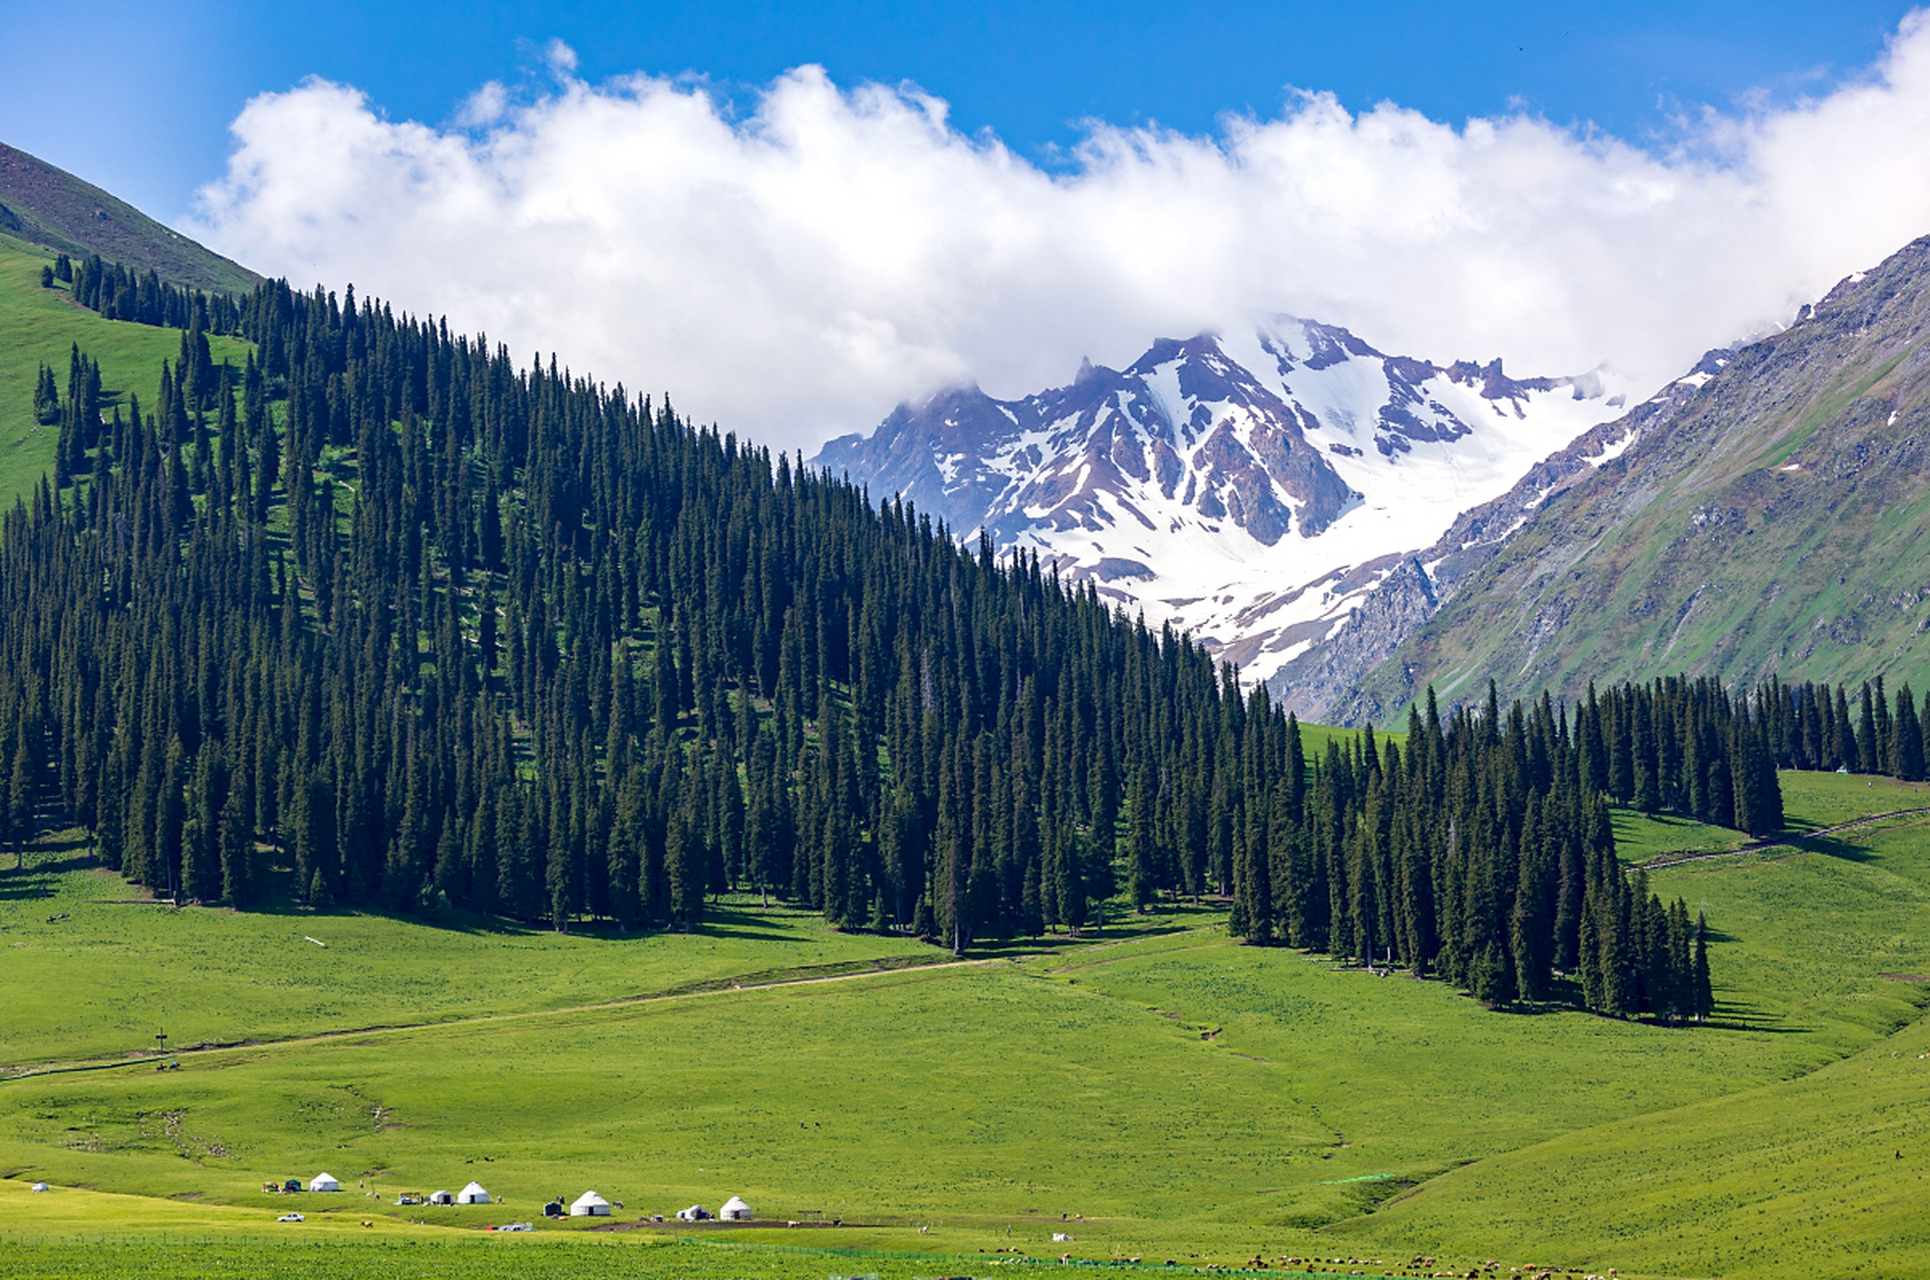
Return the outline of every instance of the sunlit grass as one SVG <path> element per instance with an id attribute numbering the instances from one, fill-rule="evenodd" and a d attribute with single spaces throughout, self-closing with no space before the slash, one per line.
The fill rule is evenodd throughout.
<path id="1" fill-rule="evenodd" d="M 33 416 L 33 392 L 40 365 L 52 365 L 60 393 L 65 399 L 72 345 L 100 363 L 109 414 L 117 404 L 126 413 L 126 397 L 131 391 L 152 413 L 163 361 L 175 361 L 180 351 L 181 331 L 106 319 L 73 303 L 61 284 L 50 290 L 41 288 L 40 271 L 55 260 L 52 252 L 0 234 L 0 376 L 0 502 L 10 506 L 16 495 L 27 495 L 45 474 L 51 480 L 58 427 L 38 425 Z M 213 337 L 209 343 L 214 360 L 229 359 L 239 372 L 249 346 L 235 338 Z"/>
<path id="2" fill-rule="evenodd" d="M 1916 1101 L 1930 1085 L 1920 1013 L 1930 971 L 1930 824 L 1904 819 L 1747 857 L 1686 864 L 1651 876 L 1656 891 L 1709 913 L 1719 1008 L 1714 1026 L 1672 1029 L 1566 1011 L 1492 1012 L 1444 984 L 1373 975 L 1293 951 L 1240 946 L 1210 907 L 1119 916 L 1100 939 L 1006 943 L 967 965 L 915 940 L 836 932 L 811 915 L 734 899 L 695 934 L 558 933 L 466 918 L 439 927 L 376 915 L 233 912 L 151 905 L 69 847 L 41 851 L 29 871 L 0 878 L 8 1062 L 112 1058 L 144 1047 L 163 1018 L 173 1042 L 263 1042 L 178 1055 L 175 1071 L 144 1061 L 0 1082 L 0 1239 L 18 1243 L 8 1274 L 189 1274 L 282 1274 L 335 1257 L 356 1275 L 486 1275 L 514 1248 L 517 1272 L 626 1275 L 989 1274 L 1001 1251 L 1226 1265 L 1261 1257 L 1451 1258 L 1463 1270 L 1491 1257 L 1668 1274 L 1788 1274 L 1787 1241 L 1800 1241 L 1827 1274 L 1930 1264 L 1912 1219 Z M 841 1228 L 764 1229 L 731 1238 L 887 1251 L 863 1256 L 667 1247 L 655 1226 L 592 1246 L 581 1221 L 544 1228 L 531 1243 L 479 1238 L 482 1224 L 537 1218 L 543 1201 L 593 1188 L 624 1205 L 622 1220 L 743 1194 L 763 1217 L 845 1220 Z M 1904 791 L 1786 775 L 1792 819 L 1811 828 L 1893 807 Z M 473 1176 L 505 1201 L 484 1212 L 395 1206 L 396 1192 L 458 1188 Z M 341 1196 L 267 1196 L 260 1184 L 328 1169 L 345 1181 Z M 734 990 L 730 981 L 855 974 L 826 981 Z M 959 1254 L 984 1266 L 893 1256 Z M 292 1206 L 310 1222 L 274 1224 Z"/>

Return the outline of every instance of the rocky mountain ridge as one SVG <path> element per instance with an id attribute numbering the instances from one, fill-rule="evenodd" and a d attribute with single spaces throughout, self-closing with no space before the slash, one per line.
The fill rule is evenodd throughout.
<path id="1" fill-rule="evenodd" d="M 1618 414 L 1624 399 L 1608 376 L 1511 379 L 1496 361 L 1443 364 L 1381 353 L 1344 328 L 1284 317 L 1256 330 L 1158 341 L 1124 370 L 1084 364 L 1072 383 L 1014 400 L 995 399 L 976 386 L 952 388 L 896 410 L 872 433 L 830 441 L 814 461 L 869 486 L 874 497 L 898 494 L 967 537 L 984 529 L 1000 547 L 1032 549 L 1073 579 L 1089 579 L 1118 604 L 1188 630 L 1254 677 L 1264 678 L 1323 639 L 1416 550 L 1436 542 L 1461 514 L 1506 493 L 1531 466 Z"/>
<path id="2" fill-rule="evenodd" d="M 1281 667 L 1268 682 L 1271 696 L 1306 720 L 1331 719 L 1335 707 L 1353 695 L 1359 683 L 1421 629 L 1471 579 L 1502 553 L 1509 537 L 1527 523 L 1538 510 L 1651 433 L 1662 429 L 1731 358 L 1730 348 L 1708 351 L 1693 369 L 1620 418 L 1594 426 L 1567 447 L 1534 464 L 1511 491 L 1463 513 L 1431 547 L 1407 556 L 1361 599 L 1354 611 L 1323 640 Z"/>
<path id="3" fill-rule="evenodd" d="M 1873 269 L 1847 277 L 1787 328 L 1682 381 L 1669 394 L 1686 402 L 1659 406 L 1622 452 L 1532 507 L 1505 539 L 1434 581 L 1438 603 L 1423 626 L 1389 645 L 1354 688 L 1339 670 L 1321 684 L 1312 670 L 1282 673 L 1327 718 L 1343 723 L 1388 719 L 1431 683 L 1445 700 L 1485 695 L 1486 679 L 1495 678 L 1503 699 L 1543 689 L 1578 697 L 1588 684 L 1685 672 L 1743 684 L 1774 674 L 1786 679 L 1925 681 L 1930 657 L 1930 239 L 1925 236 Z M 1410 600 L 1375 605 L 1391 615 L 1418 612 Z M 1363 631 L 1355 647 L 1369 660 L 1375 645 Z"/>

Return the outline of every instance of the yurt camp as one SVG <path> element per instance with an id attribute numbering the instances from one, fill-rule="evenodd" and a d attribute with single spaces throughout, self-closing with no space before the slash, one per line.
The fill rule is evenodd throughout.
<path id="1" fill-rule="evenodd" d="M 456 1202 L 454 1195 L 446 1190 L 437 1190 L 428 1196 L 428 1202 L 433 1205 L 452 1205 Z"/>
<path id="2" fill-rule="evenodd" d="M 718 1215 L 719 1219 L 725 1221 L 749 1221 L 753 1218 L 750 1206 L 739 1197 L 733 1196 L 721 1206 Z"/>
<path id="3" fill-rule="evenodd" d="M 310 1192 L 339 1192 L 341 1188 L 337 1179 L 332 1175 L 326 1172 L 320 1172 L 310 1181 L 309 1188 Z"/>
<path id="4" fill-rule="evenodd" d="M 586 1192 L 571 1204 L 569 1211 L 571 1216 L 609 1216 L 611 1208 L 610 1204 L 593 1190 Z"/>
<path id="5" fill-rule="evenodd" d="M 490 1194 L 477 1182 L 471 1180 L 456 1196 L 456 1203 L 464 1205 L 473 1204 L 488 1204 L 492 1202 Z"/>

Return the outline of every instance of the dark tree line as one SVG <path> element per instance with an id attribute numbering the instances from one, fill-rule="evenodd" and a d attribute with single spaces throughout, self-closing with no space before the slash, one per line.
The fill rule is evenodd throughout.
<path id="1" fill-rule="evenodd" d="M 1189 836 L 1209 797 L 1175 780 L 1213 776 L 1212 753 L 1271 772 L 1282 758 L 1245 727 L 1250 711 L 1276 739 L 1286 722 L 1180 637 L 1131 625 L 1023 559 L 1002 565 L 896 503 L 876 509 L 861 491 L 555 368 L 516 369 L 506 353 L 373 306 L 274 285 L 246 300 L 239 327 L 257 346 L 241 370 L 210 362 L 198 298 L 153 398 L 99 418 L 98 370 L 74 352 L 57 482 L 11 515 L 1 640 L 10 656 L 5 728 L 22 742 L 20 835 L 49 820 L 85 823 L 107 862 L 165 894 L 246 905 L 270 859 L 289 864 L 306 899 L 427 910 L 441 901 L 564 925 L 584 915 L 639 925 L 691 922 L 716 890 L 746 886 L 812 905 L 843 925 L 911 928 L 961 947 L 982 934 L 1080 926 L 1114 889 L 1115 839 L 1127 793 L 1142 795 L 1132 833 L 1138 895 L 1227 888 L 1231 863 Z"/>
<path id="2" fill-rule="evenodd" d="M 1437 974 L 1492 1004 L 1576 998 L 1585 1007 L 1617 1017 L 1647 1012 L 1661 1019 L 1702 1019 L 1711 1011 L 1704 928 L 1680 900 L 1668 907 L 1648 891 L 1642 872 L 1627 877 L 1618 864 L 1603 782 L 1610 762 L 1607 702 L 1591 698 L 1573 718 L 1544 699 L 1530 711 L 1517 702 L 1504 717 L 1491 691 L 1483 714 L 1459 709 L 1444 727 L 1430 691 L 1426 714 L 1411 712 L 1405 751 L 1367 730 L 1345 747 L 1333 740 L 1300 784 L 1285 774 L 1265 825 L 1251 828 L 1237 854 L 1232 928 L 1251 942 L 1277 941 L 1372 963 L 1403 964 L 1419 976 Z M 1641 690 L 1624 688 L 1614 696 L 1640 706 Z"/>
<path id="3" fill-rule="evenodd" d="M 52 268 L 43 270 L 42 285 L 50 288 L 56 280 L 70 284 L 74 301 L 109 318 L 169 328 L 189 329 L 197 317 L 203 327 L 217 333 L 241 333 L 241 303 L 225 294 L 213 294 L 182 288 L 161 279 L 154 269 L 143 273 L 90 254 L 76 266 L 62 253 Z"/>
<path id="4" fill-rule="evenodd" d="M 0 526 L 0 749 L 10 749 L 4 837 L 15 845 L 49 823 L 85 825 L 106 862 L 164 895 L 248 906 L 271 865 L 290 866 L 303 899 L 433 913 L 445 903 L 564 927 L 587 916 L 635 927 L 689 926 L 716 892 L 746 888 L 810 906 L 842 926 L 905 929 L 961 949 L 980 937 L 1085 927 L 1122 884 L 1139 907 L 1179 895 L 1232 894 L 1239 933 L 1437 972 L 1493 1001 L 1553 999 L 1555 972 L 1575 976 L 1588 1008 L 1686 1018 L 1708 1012 L 1698 928 L 1618 870 L 1604 804 L 1649 779 L 1657 803 L 1727 822 L 1781 822 L 1761 720 L 1705 682 L 1622 688 L 1578 707 L 1416 719 L 1406 755 L 1369 737 L 1305 765 L 1298 725 L 1173 631 L 1150 632 L 1022 556 L 1001 560 L 908 508 L 679 418 L 667 403 L 642 399 L 375 305 L 275 282 L 225 310 L 202 295 L 149 289 L 182 320 L 181 348 L 149 401 L 102 410 L 98 368 L 72 352 L 55 478 Z M 242 369 L 211 361 L 206 334 L 228 328 L 255 344 Z M 140 282 L 84 263 L 76 280 Z"/>
<path id="5" fill-rule="evenodd" d="M 1674 812 L 1708 824 L 1734 828 L 1762 838 L 1783 830 L 1781 793 L 1777 778 L 1775 703 L 1764 691 L 1740 707 L 1713 678 L 1670 677 L 1609 690 L 1598 698 L 1593 688 L 1576 718 L 1585 784 L 1645 813 Z"/>
<path id="6" fill-rule="evenodd" d="M 1766 706 L 1770 724 L 1770 741 L 1778 767 L 1888 775 L 1905 781 L 1922 781 L 1926 775 L 1924 720 L 1930 713 L 1930 695 L 1922 712 L 1907 683 L 1888 699 L 1882 676 L 1864 683 L 1854 697 L 1847 686 L 1807 683 L 1786 686 L 1773 680 L 1765 684 L 1759 694 Z"/>

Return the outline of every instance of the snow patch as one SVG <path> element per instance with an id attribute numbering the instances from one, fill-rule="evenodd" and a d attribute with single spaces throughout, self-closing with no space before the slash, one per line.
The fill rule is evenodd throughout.
<path id="1" fill-rule="evenodd" d="M 1116 393 L 1080 402 L 1071 387 L 998 406 L 1015 429 L 984 441 L 981 453 L 945 453 L 934 459 L 947 492 L 1001 492 L 986 511 L 955 512 L 954 528 L 994 526 L 1007 547 L 1035 552 L 1069 578 L 1095 577 L 1104 597 L 1157 628 L 1166 624 L 1204 638 L 1250 680 L 1263 680 L 1338 628 L 1406 555 L 1436 542 L 1462 512 L 1507 493 L 1532 466 L 1617 414 L 1630 389 L 1610 372 L 1563 380 L 1492 401 L 1435 365 L 1386 357 L 1340 329 L 1282 317 L 1259 329 L 1193 339 L 1168 359 L 1129 366 Z M 1308 467 L 1305 449 L 1355 496 L 1320 499 L 1324 531 L 1304 537 L 1309 497 L 1290 491 L 1288 467 Z M 1269 544 L 1251 531 L 1265 497 L 1290 514 L 1291 528 Z M 1164 439 L 1181 469 L 1173 483 L 1162 484 L 1157 455 Z M 1634 443 L 1632 431 L 1588 461 L 1599 467 Z M 1181 385 L 1209 388 L 1205 398 L 1185 395 Z M 1230 437 L 1211 446 L 1206 444 L 1224 425 Z M 911 495 L 930 510 L 930 495 Z"/>
<path id="2" fill-rule="evenodd" d="M 1635 442 L 1636 432 L 1632 429 L 1619 439 L 1606 445 L 1601 453 L 1583 459 L 1592 467 L 1597 468 L 1622 455 Z"/>

